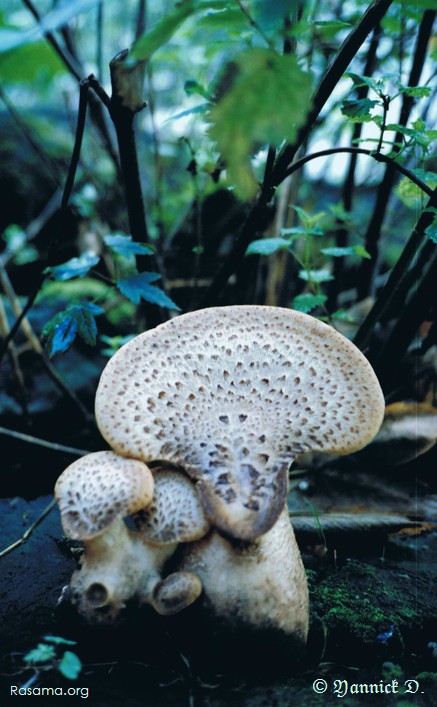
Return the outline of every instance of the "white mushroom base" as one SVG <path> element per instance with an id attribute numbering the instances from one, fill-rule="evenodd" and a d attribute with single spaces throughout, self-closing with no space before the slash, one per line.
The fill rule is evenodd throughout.
<path id="1" fill-rule="evenodd" d="M 276 629 L 295 639 L 297 643 L 305 643 L 307 638 L 309 609 L 306 575 L 287 510 L 284 509 L 274 527 L 264 535 L 251 542 L 246 542 L 227 539 L 214 531 L 187 548 L 179 569 L 193 572 L 201 578 L 204 591 L 204 605 L 212 611 L 214 615 L 232 624 L 244 625 L 256 629 Z"/>

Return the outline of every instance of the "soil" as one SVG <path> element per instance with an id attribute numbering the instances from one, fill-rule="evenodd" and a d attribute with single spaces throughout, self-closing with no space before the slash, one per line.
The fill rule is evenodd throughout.
<path id="1" fill-rule="evenodd" d="M 317 545 L 308 545 L 308 535 L 300 534 L 311 594 L 311 628 L 306 655 L 288 666 L 284 660 L 275 661 L 275 648 L 265 636 L 262 660 L 252 664 L 235 654 L 224 672 L 220 663 L 209 663 L 208 656 L 191 653 L 178 624 L 139 613 L 133 608 L 126 625 L 103 631 L 81 626 L 77 620 L 57 609 L 57 601 L 76 563 L 77 549 L 63 538 L 58 513 L 54 507 L 24 542 L 1 558 L 0 603 L 1 638 L 0 647 L 3 697 L 10 695 L 10 685 L 24 686 L 34 673 L 22 658 L 49 634 L 78 642 L 70 649 L 79 656 L 84 666 L 77 680 L 65 680 L 55 666 L 39 673 L 33 687 L 88 688 L 92 707 L 165 707 L 185 705 L 216 707 L 220 705 L 277 706 L 369 703 L 374 699 L 385 705 L 435 705 L 437 700 L 437 630 L 435 591 L 437 580 L 437 531 L 412 529 L 389 536 L 375 533 L 366 548 L 356 543 L 354 553 L 343 541 L 336 543 L 336 531 L 326 537 L 328 552 Z M 27 501 L 19 498 L 1 501 L 1 535 L 5 547 L 17 540 L 49 504 L 50 495 Z M 326 681 L 327 691 L 317 695 L 312 686 L 316 679 Z M 39 705 L 60 703 L 62 698 L 37 696 Z M 399 689 L 396 693 L 366 693 L 362 690 L 382 690 L 389 686 Z M 348 693 L 340 697 L 347 683 Z M 224 649 L 232 654 L 232 645 Z"/>

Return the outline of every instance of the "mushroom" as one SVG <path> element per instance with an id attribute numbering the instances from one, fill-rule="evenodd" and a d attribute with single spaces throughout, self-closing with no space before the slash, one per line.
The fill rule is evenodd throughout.
<path id="1" fill-rule="evenodd" d="M 252 541 L 272 529 L 285 506 L 287 491 L 287 472 L 295 457 L 307 451 L 346 454 L 362 448 L 374 437 L 382 421 L 384 403 L 381 389 L 370 364 L 354 345 L 332 328 L 308 315 L 284 308 L 244 305 L 207 309 L 185 314 L 140 335 L 123 346 L 108 363 L 102 374 L 96 396 L 96 415 L 99 428 L 110 446 L 121 456 L 145 461 L 161 460 L 182 466 L 196 484 L 206 516 L 211 524 L 231 538 Z"/>
<path id="2" fill-rule="evenodd" d="M 202 591 L 202 585 L 198 577 L 189 572 L 174 573 L 165 579 L 161 579 L 163 568 L 166 562 L 174 553 L 179 542 L 200 538 L 210 529 L 191 481 L 182 472 L 158 470 L 154 479 L 149 468 L 141 461 L 121 457 L 113 452 L 108 451 L 89 454 L 70 465 L 58 479 L 55 489 L 55 496 L 60 508 L 62 524 L 67 536 L 83 542 L 84 550 L 80 569 L 73 574 L 67 595 L 88 621 L 114 621 L 128 599 L 135 597 L 142 603 L 149 603 L 161 614 L 176 613 L 195 601 Z M 128 530 L 123 518 L 133 513 L 141 533 Z"/>
<path id="3" fill-rule="evenodd" d="M 179 565 L 182 571 L 194 573 L 202 582 L 204 593 L 203 611 L 223 620 L 234 629 L 245 626 L 278 631 L 292 638 L 297 646 L 305 643 L 307 638 L 309 609 L 306 575 L 287 510 L 285 507 L 271 530 L 251 542 L 232 540 L 214 530 L 198 542 L 184 547 L 184 553 Z"/>
<path id="4" fill-rule="evenodd" d="M 206 535 L 210 527 L 203 510 L 196 488 L 184 472 L 165 465 L 160 465 L 153 468 L 155 487 L 154 497 L 151 504 L 133 515 L 135 525 L 144 541 L 157 547 L 175 546 L 181 543 L 191 543 Z M 177 613 L 191 604 L 199 597 L 202 591 L 202 583 L 197 575 L 188 571 L 178 571 L 171 574 L 157 583 L 150 598 L 146 595 L 143 600 L 150 602 L 157 612 L 162 615 L 171 615 Z"/>

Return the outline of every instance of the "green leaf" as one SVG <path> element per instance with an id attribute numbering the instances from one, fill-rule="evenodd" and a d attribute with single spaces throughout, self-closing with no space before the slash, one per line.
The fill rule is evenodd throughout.
<path id="1" fill-rule="evenodd" d="M 343 101 L 341 111 L 343 115 L 353 122 L 370 122 L 374 117 L 369 113 L 374 106 L 379 104 L 379 101 L 375 100 L 371 100 L 367 98 L 352 100 L 347 100 Z"/>
<path id="2" fill-rule="evenodd" d="M 167 43 L 183 23 L 194 11 L 196 7 L 194 0 L 185 0 L 177 4 L 173 10 L 169 12 L 149 30 L 139 37 L 132 47 L 126 62 L 129 66 L 138 61 L 148 61 L 155 52 L 162 46 Z"/>
<path id="3" fill-rule="evenodd" d="M 29 44 L 18 47 L 16 49 L 0 54 L 0 72 L 3 83 L 15 82 L 28 85 L 33 84 L 38 78 L 43 77 L 49 80 L 53 80 L 58 73 L 65 73 L 67 70 L 65 65 L 50 44 L 45 41 L 40 41 L 33 44 Z M 2 31 L 0 28 L 0 53 L 1 51 L 1 41 Z"/>
<path id="4" fill-rule="evenodd" d="M 212 97 L 204 86 L 203 86 L 198 82 L 194 80 L 186 80 L 184 86 L 184 90 L 187 95 L 199 95 L 211 102 Z"/>
<path id="5" fill-rule="evenodd" d="M 224 8 L 220 10 L 209 12 L 199 19 L 198 24 L 199 27 L 210 30 L 219 30 L 230 31 L 243 28 L 247 25 L 247 20 L 244 14 L 238 9 Z"/>
<path id="6" fill-rule="evenodd" d="M 78 277 L 82 277 L 86 275 L 92 267 L 93 267 L 99 262 L 100 258 L 92 253 L 87 252 L 78 257 L 73 258 L 60 265 L 46 268 L 45 272 L 51 274 L 57 281 L 66 281 Z"/>
<path id="7" fill-rule="evenodd" d="M 131 335 L 121 336 L 116 336 L 110 337 L 105 335 L 101 335 L 101 339 L 103 343 L 107 345 L 106 348 L 102 349 L 101 352 L 104 355 L 110 357 L 120 348 L 126 343 L 132 339 L 136 335 L 132 334 Z"/>
<path id="8" fill-rule="evenodd" d="M 264 238 L 253 241 L 248 247 L 246 251 L 246 255 L 250 255 L 254 254 L 267 256 L 272 254 L 281 249 L 288 249 L 290 246 L 290 241 L 282 238 Z"/>
<path id="9" fill-rule="evenodd" d="M 103 239 L 108 248 L 114 252 L 124 257 L 128 257 L 134 254 L 151 255 L 153 252 L 151 248 L 141 243 L 133 241 L 131 236 L 120 234 L 107 234 Z"/>
<path id="10" fill-rule="evenodd" d="M 308 313 L 318 307 L 323 305 L 327 299 L 327 295 L 319 294 L 305 293 L 297 296 L 293 299 L 292 304 L 292 308 L 296 310 L 301 312 Z"/>
<path id="11" fill-rule="evenodd" d="M 69 349 L 78 334 L 88 345 L 95 345 L 97 332 L 97 328 L 94 317 L 104 313 L 103 309 L 91 303 L 76 303 L 69 306 L 63 311 L 55 315 L 43 328 L 42 335 L 46 342 L 46 347 L 50 357 L 63 353 Z"/>
<path id="12" fill-rule="evenodd" d="M 432 89 L 429 87 L 414 86 L 414 87 L 400 85 L 400 89 L 402 93 L 404 93 L 409 96 L 416 98 L 428 97 L 431 93 Z"/>
<path id="13" fill-rule="evenodd" d="M 321 283 L 333 280 L 334 276 L 326 269 L 319 269 L 317 270 L 308 270 L 310 271 L 302 270 L 299 271 L 299 277 L 303 280 L 309 282 L 317 283 Z"/>
<path id="14" fill-rule="evenodd" d="M 148 272 L 144 272 L 116 282 L 118 289 L 131 301 L 135 304 L 139 304 L 140 300 L 143 299 L 159 306 L 171 309 L 179 310 L 179 308 L 162 290 L 150 284 L 151 283 L 161 278 L 160 274 Z"/>
<path id="15" fill-rule="evenodd" d="M 241 54 L 237 61 L 237 70 L 233 83 L 229 89 L 212 108 L 209 114 L 211 138 L 217 143 L 217 147 L 226 163 L 230 181 L 235 184 L 237 193 L 241 199 L 251 200 L 255 195 L 258 188 L 257 182 L 250 163 L 250 155 L 262 145 L 269 144 L 277 147 L 284 141 L 293 142 L 300 126 L 304 123 L 311 101 L 311 77 L 300 68 L 295 57 L 291 55 L 279 55 L 268 49 L 252 48 Z"/>
<path id="16" fill-rule="evenodd" d="M 437 225 L 433 224 L 432 224 L 425 229 L 425 233 L 428 239 L 432 241 L 433 243 L 437 244 Z"/>
<path id="17" fill-rule="evenodd" d="M 318 35 L 325 39 L 330 39 L 334 37 L 340 30 L 350 29 L 351 25 L 349 22 L 345 22 L 340 20 L 321 20 L 310 23 L 316 28 Z"/>
<path id="18" fill-rule="evenodd" d="M 70 651 L 65 651 L 61 660 L 58 666 L 58 668 L 62 675 L 68 679 L 73 680 L 77 679 L 80 673 L 82 668 L 82 664 L 80 660 L 76 654 Z"/>
<path id="19" fill-rule="evenodd" d="M 358 246 L 336 247 L 332 247 L 321 249 L 321 252 L 326 255 L 334 257 L 342 257 L 352 255 L 358 255 L 365 258 L 371 258 L 370 254 L 367 252 L 363 246 L 357 245 Z"/>
<path id="20" fill-rule="evenodd" d="M 60 645 L 76 645 L 77 643 L 78 642 L 74 641 L 60 637 L 57 636 L 47 635 L 43 637 L 43 639 L 48 642 Z"/>
<path id="21" fill-rule="evenodd" d="M 56 315 L 43 327 L 42 335 L 46 342 L 46 347 L 50 358 L 60 353 L 63 353 L 68 350 L 75 339 L 77 334 L 78 324 L 67 310 Z"/>
<path id="22" fill-rule="evenodd" d="M 53 646 L 43 643 L 39 643 L 37 647 L 26 654 L 23 659 L 27 663 L 44 663 L 50 661 L 54 659 L 56 654 Z"/>
<path id="23" fill-rule="evenodd" d="M 383 84 L 381 80 L 376 80 L 369 77 L 350 72 L 345 75 L 350 78 L 351 78 L 356 88 L 366 86 L 372 89 L 378 94 L 380 94 L 383 88 Z"/>

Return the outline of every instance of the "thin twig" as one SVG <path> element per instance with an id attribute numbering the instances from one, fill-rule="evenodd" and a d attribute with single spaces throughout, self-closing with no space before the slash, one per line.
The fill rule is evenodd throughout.
<path id="1" fill-rule="evenodd" d="M 305 163 L 317 158 L 329 156 L 338 153 L 342 153 L 361 154 L 369 156 L 379 162 L 383 162 L 390 165 L 396 170 L 408 178 L 413 182 L 425 193 L 431 197 L 434 193 L 432 189 L 428 186 L 410 170 L 394 160 L 393 158 L 381 153 L 372 151 L 368 149 L 355 147 L 338 147 L 324 150 L 304 156 L 304 157 L 292 163 L 287 169 L 286 176 L 292 174 L 297 170 L 301 168 Z"/>
<path id="2" fill-rule="evenodd" d="M 437 188 L 431 193 L 431 198 L 422 212 L 411 235 L 379 296 L 371 310 L 359 329 L 355 337 L 354 342 L 361 350 L 365 350 L 367 346 L 372 332 L 376 323 L 380 320 L 382 316 L 388 313 L 391 304 L 400 290 L 409 267 L 416 254 L 419 247 L 424 238 L 424 233 L 427 227 L 432 224 L 433 218 L 433 214 L 432 209 L 437 208 Z M 372 358 L 370 352 L 368 357 Z"/>
<path id="3" fill-rule="evenodd" d="M 66 211 L 73 186 L 78 164 L 80 149 L 82 142 L 86 112 L 86 101 L 88 93 L 89 82 L 85 81 L 81 82 L 80 93 L 80 100 L 78 114 L 78 120 L 75 143 L 70 163 L 70 166 L 65 186 L 61 203 L 61 213 Z M 9 346 L 9 342 L 13 340 L 20 327 L 23 320 L 33 305 L 39 292 L 47 277 L 46 268 L 49 264 L 58 239 L 57 231 L 52 236 L 47 252 L 46 257 L 39 276 L 33 290 L 11 329 L 8 335 L 4 339 L 0 346 L 0 362 Z"/>
<path id="4" fill-rule="evenodd" d="M 22 309 L 6 271 L 0 261 L 0 281 L 14 313 L 20 322 L 20 326 L 28 342 L 39 358 L 49 376 L 60 390 L 64 394 L 76 405 L 87 423 L 94 424 L 94 418 L 79 399 L 75 392 L 68 387 L 49 360 L 27 317 L 22 317 Z M 7 334 L 4 339 L 9 341 L 8 347 L 12 340 Z"/>
<path id="5" fill-rule="evenodd" d="M 275 167 L 272 186 L 277 187 L 283 180 L 288 166 L 293 160 L 298 149 L 306 140 L 316 120 L 339 81 L 343 76 L 349 65 L 356 55 L 360 47 L 384 16 L 393 0 L 375 0 L 367 9 L 358 25 L 349 33 L 339 50 L 335 58 L 323 76 L 314 94 L 312 101 L 312 108 L 303 127 L 301 128 L 294 144 L 285 146 L 278 157 Z"/>
<path id="6" fill-rule="evenodd" d="M 56 505 L 55 499 L 53 499 L 46 507 L 42 512 L 38 518 L 31 524 L 19 539 L 1 551 L 0 552 L 0 558 L 4 557 L 7 554 L 25 542 L 29 537 L 33 531 L 51 511 Z"/>
<path id="7" fill-rule="evenodd" d="M 40 146 L 37 139 L 34 135 L 32 129 L 19 114 L 1 86 L 0 87 L 0 97 L 7 109 L 16 125 L 26 138 L 29 143 L 40 160 L 45 165 L 48 174 L 53 182 L 59 186 L 61 183 L 59 172 L 59 166 L 55 160 L 43 149 Z"/>
<path id="8" fill-rule="evenodd" d="M 45 447 L 55 451 L 74 455 L 79 457 L 84 456 L 90 453 L 89 450 L 85 450 L 71 447 L 41 439 L 33 436 L 0 426 L 0 434 L 1 434 L 15 438 L 27 443 Z"/>
<path id="9" fill-rule="evenodd" d="M 374 275 L 378 260 L 379 250 L 379 240 L 383 223 L 393 189 L 395 174 L 392 167 L 394 163 L 389 163 L 378 189 L 374 210 L 368 225 L 364 240 L 367 252 L 371 255 L 371 259 L 364 259 L 359 266 L 357 292 L 359 300 L 374 292 Z M 410 74 L 408 80 L 408 86 L 418 86 L 427 54 L 427 50 L 436 12 L 427 9 L 424 13 L 419 27 Z M 403 93 L 402 102 L 398 123 L 401 127 L 406 127 L 415 101 L 414 96 Z M 399 129 L 395 134 L 391 148 L 391 152 L 396 155 L 400 150 L 400 145 L 405 137 Z"/>

